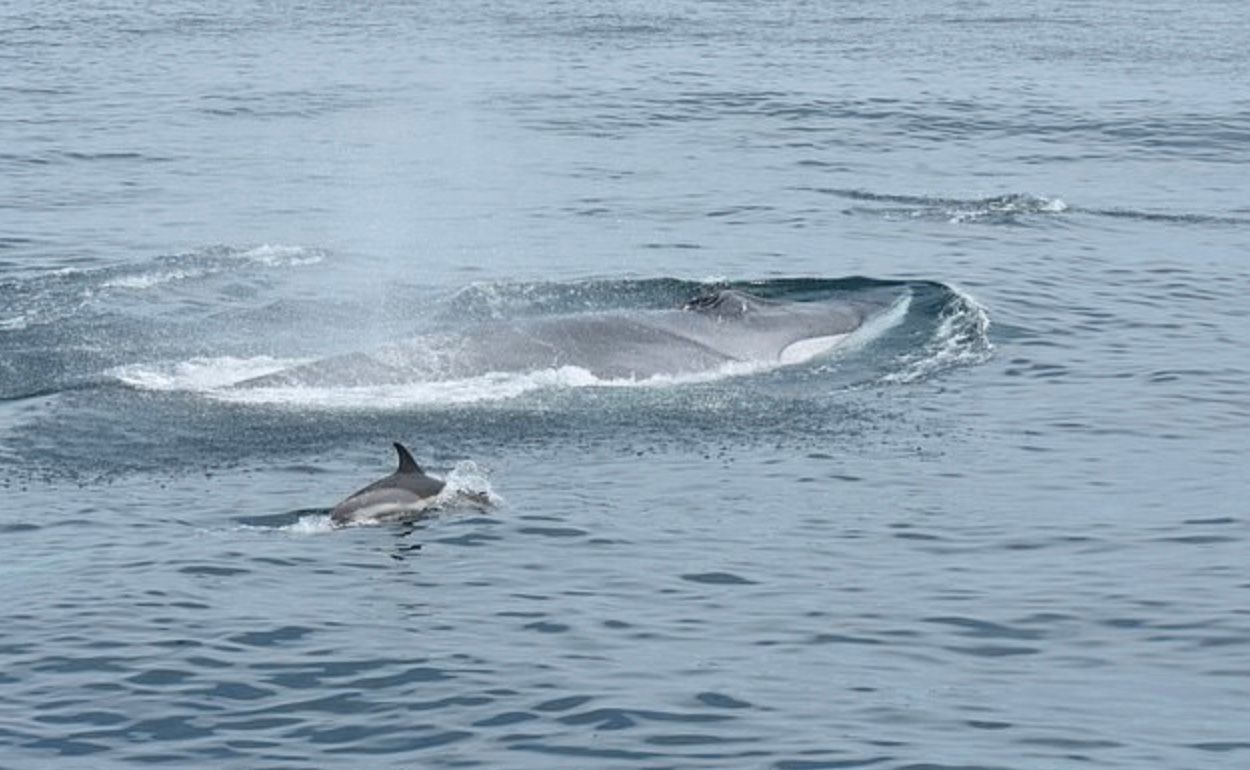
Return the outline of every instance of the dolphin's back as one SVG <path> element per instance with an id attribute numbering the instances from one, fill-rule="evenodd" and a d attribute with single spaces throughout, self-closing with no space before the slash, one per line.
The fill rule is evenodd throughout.
<path id="1" fill-rule="evenodd" d="M 355 492 L 336 506 L 330 513 L 333 522 L 339 524 L 371 518 L 421 507 L 428 500 L 437 496 L 446 485 L 443 481 L 426 475 L 405 448 L 396 442 L 395 447 L 399 457 L 399 470 Z"/>

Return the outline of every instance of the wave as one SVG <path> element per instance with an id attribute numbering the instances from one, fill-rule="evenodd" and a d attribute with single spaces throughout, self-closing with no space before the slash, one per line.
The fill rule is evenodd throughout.
<path id="1" fill-rule="evenodd" d="M 0 332 L 22 330 L 35 326 L 62 322 L 107 305 L 113 295 L 143 292 L 173 284 L 203 282 L 212 279 L 244 276 L 255 271 L 299 267 L 320 263 L 327 256 L 324 251 L 297 246 L 267 245 L 242 248 L 219 246 L 108 267 L 62 267 L 33 275 L 0 280 L 0 306 L 5 307 L 6 317 L 0 319 Z"/>
<path id="2" fill-rule="evenodd" d="M 892 219 L 916 219 L 944 221 L 955 224 L 1019 224 L 1031 217 L 1061 214 L 1071 209 L 1061 198 L 1021 193 L 1011 193 L 987 197 L 967 199 L 926 196 L 883 194 L 854 189 L 835 189 L 823 188 L 820 192 L 874 205 L 848 208 L 847 213 L 865 213 Z"/>
<path id="3" fill-rule="evenodd" d="M 819 188 L 819 192 L 866 204 L 847 208 L 845 213 L 872 215 L 891 220 L 916 220 L 943 221 L 954 224 L 1020 224 L 1057 215 L 1084 215 L 1115 219 L 1182 224 L 1243 226 L 1250 223 L 1250 218 L 1224 215 L 1186 212 L 1158 212 L 1115 207 L 1084 207 L 1071 205 L 1061 198 L 1022 193 L 1011 193 L 979 198 L 960 198 L 933 196 L 877 193 L 859 189 Z"/>
<path id="4" fill-rule="evenodd" d="M 26 315 L 17 315 L 6 318 L 0 318 L 0 331 L 19 331 L 27 328 L 29 324 Z"/>
<path id="5" fill-rule="evenodd" d="M 1157 212 L 1119 208 L 1082 208 L 1074 211 L 1114 219 L 1123 219 L 1146 222 L 1155 222 L 1188 225 L 1216 225 L 1239 226 L 1250 225 L 1250 218 L 1196 213 L 1179 213 Z"/>
<path id="6" fill-rule="evenodd" d="M 914 352 L 901 354 L 896 358 L 894 367 L 879 379 L 884 383 L 909 384 L 928 379 L 943 371 L 964 366 L 971 366 L 987 362 L 994 352 L 989 335 L 990 319 L 987 310 L 970 296 L 957 288 L 950 287 L 954 297 L 940 311 L 930 340 Z"/>
<path id="7" fill-rule="evenodd" d="M 195 356 L 256 355 L 273 342 L 275 332 L 292 326 L 292 319 L 276 317 L 261 325 L 246 319 L 264 313 L 275 273 L 323 261 L 325 252 L 297 246 L 265 245 L 245 248 L 215 247 L 112 266 L 73 265 L 27 273 L 11 272 L 0 279 L 0 399 L 9 400 L 89 387 L 103 372 L 132 363 L 165 360 L 188 361 Z M 326 302 L 308 312 L 326 315 Z"/>
<path id="8" fill-rule="evenodd" d="M 172 282 L 203 278 L 234 271 L 251 266 L 273 268 L 313 265 L 323 261 L 323 253 L 296 246 L 266 245 L 244 249 L 219 248 L 159 259 L 153 264 L 124 268 L 121 274 L 106 278 L 98 284 L 103 289 L 145 290 Z"/>

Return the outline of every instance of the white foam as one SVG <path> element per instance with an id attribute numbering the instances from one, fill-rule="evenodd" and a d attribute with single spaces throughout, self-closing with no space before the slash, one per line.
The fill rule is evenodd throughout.
<path id="1" fill-rule="evenodd" d="M 0 319 L 0 331 L 21 331 L 28 327 L 27 315 L 20 315 L 8 318 Z"/>
<path id="2" fill-rule="evenodd" d="M 265 244 L 240 252 L 234 255 L 238 259 L 255 262 L 268 266 L 295 266 L 316 264 L 322 261 L 323 255 L 317 252 L 308 250 L 303 247 L 277 244 Z"/>
<path id="3" fill-rule="evenodd" d="M 495 372 L 468 378 L 368 386 L 322 387 L 310 386 L 288 386 L 208 389 L 204 392 L 211 398 L 232 403 L 332 410 L 398 410 L 416 406 L 447 406 L 507 400 L 543 389 L 663 387 L 712 381 L 727 377 L 751 374 L 774 367 L 760 363 L 734 362 L 707 372 L 678 375 L 660 375 L 644 378 L 600 378 L 583 368 L 572 366 L 526 372 Z"/>
<path id="4" fill-rule="evenodd" d="M 300 535 L 315 535 L 331 532 L 336 528 L 329 514 L 306 514 L 301 516 L 294 522 L 280 526 L 256 524 L 241 524 L 225 529 L 204 529 L 196 530 L 200 535 L 219 536 L 231 532 L 255 532 L 265 534 L 279 532 Z"/>
<path id="5" fill-rule="evenodd" d="M 321 253 L 296 246 L 272 245 L 265 244 L 251 249 L 220 252 L 184 254 L 164 262 L 191 262 L 195 264 L 181 267 L 166 267 L 128 275 L 124 275 L 103 281 L 99 287 L 106 289 L 144 290 L 177 281 L 209 277 L 237 267 L 238 263 L 251 263 L 264 267 L 281 267 L 300 266 L 320 263 L 324 257 Z"/>
<path id="6" fill-rule="evenodd" d="M 712 382 L 734 377 L 748 376 L 807 361 L 829 350 L 825 343 L 830 338 L 818 338 L 819 344 L 808 348 L 801 347 L 790 360 L 756 361 L 733 361 L 705 371 L 676 374 L 661 374 L 645 377 L 602 378 L 581 367 L 567 366 L 524 372 L 494 372 L 468 378 L 367 386 L 344 386 L 328 387 L 291 385 L 260 387 L 207 389 L 205 393 L 211 398 L 232 403 L 332 410 L 399 410 L 416 406 L 447 406 L 509 400 L 538 390 L 589 388 L 663 388 Z M 857 335 L 838 336 L 838 341 L 845 343 Z"/>
<path id="7" fill-rule="evenodd" d="M 978 201 L 947 210 L 950 222 L 957 224 L 972 222 L 1003 215 L 1046 213 L 1061 213 L 1068 210 L 1068 205 L 1062 199 L 1024 194 L 1002 196 Z"/>
<path id="8" fill-rule="evenodd" d="M 143 290 L 175 281 L 203 277 L 209 273 L 204 270 L 193 270 L 175 269 L 125 276 L 108 280 L 101 284 L 101 288 L 116 289 Z"/>
<path id="9" fill-rule="evenodd" d="M 296 522 L 276 528 L 280 531 L 298 535 L 313 535 L 326 533 L 334 530 L 335 526 L 328 514 L 308 514 L 300 517 Z"/>
<path id="10" fill-rule="evenodd" d="M 212 388 L 204 390 L 211 398 L 231 403 L 348 410 L 353 409 L 386 410 L 425 405 L 452 405 L 509 399 L 534 390 L 556 387 L 579 387 L 596 384 L 600 381 L 585 370 L 576 366 L 522 373 L 490 373 L 477 377 L 452 380 L 424 381 L 398 384 L 326 387 L 294 385 L 236 388 Z"/>
<path id="11" fill-rule="evenodd" d="M 136 364 L 115 368 L 106 374 L 125 384 L 143 390 L 209 392 L 216 389 L 228 387 L 249 379 L 280 371 L 307 362 L 303 359 L 281 359 L 264 356 L 244 358 L 226 356 L 212 358 L 198 357 L 182 362 L 163 362 L 152 364 Z"/>
<path id="12" fill-rule="evenodd" d="M 990 320 L 987 310 L 967 293 L 952 285 L 947 287 L 957 296 L 942 313 L 929 343 L 920 352 L 899 358 L 900 368 L 882 377 L 882 383 L 907 384 L 923 380 L 940 371 L 958 366 L 979 364 L 989 359 L 993 351 L 988 334 Z"/>

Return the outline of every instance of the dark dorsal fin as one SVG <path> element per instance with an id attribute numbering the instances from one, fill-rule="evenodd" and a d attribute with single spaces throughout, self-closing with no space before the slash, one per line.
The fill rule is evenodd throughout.
<path id="1" fill-rule="evenodd" d="M 394 442 L 394 446 L 398 454 L 399 460 L 399 465 L 397 473 L 415 473 L 419 474 L 423 472 L 410 453 L 401 443 Z"/>

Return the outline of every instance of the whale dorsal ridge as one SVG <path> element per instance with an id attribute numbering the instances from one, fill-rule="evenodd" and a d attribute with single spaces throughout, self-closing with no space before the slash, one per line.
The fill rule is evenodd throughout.
<path id="1" fill-rule="evenodd" d="M 399 465 L 397 473 L 415 473 L 419 474 L 423 472 L 410 453 L 401 443 L 394 442 L 394 446 L 397 452 L 399 460 Z"/>

